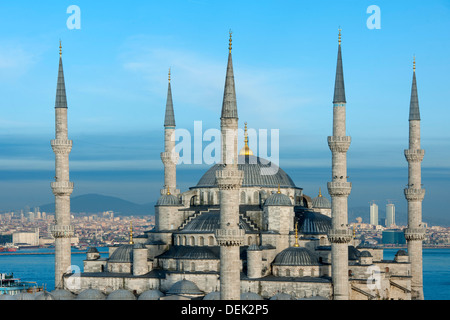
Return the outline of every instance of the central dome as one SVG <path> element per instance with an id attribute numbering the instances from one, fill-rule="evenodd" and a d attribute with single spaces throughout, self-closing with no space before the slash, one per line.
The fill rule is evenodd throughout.
<path id="1" fill-rule="evenodd" d="M 265 159 L 252 155 L 238 155 L 238 169 L 244 172 L 242 187 L 270 187 L 275 188 L 279 186 L 283 188 L 294 188 L 301 189 L 296 187 L 292 179 L 283 170 L 273 163 Z M 200 188 L 217 187 L 216 176 L 216 172 L 223 166 L 220 164 L 215 164 L 201 178 L 195 188 Z"/>

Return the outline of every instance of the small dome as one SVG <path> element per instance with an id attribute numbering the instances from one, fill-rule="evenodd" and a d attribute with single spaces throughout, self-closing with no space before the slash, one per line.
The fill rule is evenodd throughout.
<path id="1" fill-rule="evenodd" d="M 274 259 L 273 265 L 282 266 L 319 266 L 318 257 L 314 253 L 307 249 L 303 247 L 290 247 L 280 252 Z"/>
<path id="2" fill-rule="evenodd" d="M 241 293 L 240 298 L 240 300 L 263 300 L 263 298 L 259 295 L 255 293 L 251 292 L 244 292 L 246 293 Z"/>
<path id="3" fill-rule="evenodd" d="M 165 194 L 160 197 L 157 202 L 156 206 L 179 206 L 180 204 L 180 202 L 177 197 L 169 193 L 170 194 Z"/>
<path id="4" fill-rule="evenodd" d="M 198 295 L 205 294 L 201 291 L 200 291 L 196 284 L 194 282 L 187 280 L 181 280 L 172 285 L 172 287 L 168 290 L 167 294 L 188 295 Z"/>
<path id="5" fill-rule="evenodd" d="M 277 294 L 271 297 L 270 300 L 295 300 L 297 299 L 292 296 L 286 293 L 277 293 Z"/>
<path id="6" fill-rule="evenodd" d="M 204 300 L 221 300 L 220 297 L 220 292 L 214 291 L 215 292 L 211 292 L 206 295 L 203 299 Z"/>
<path id="7" fill-rule="evenodd" d="M 348 259 L 351 260 L 358 260 L 361 255 L 361 252 L 353 246 L 348 246 Z"/>
<path id="8" fill-rule="evenodd" d="M 249 246 L 247 250 L 248 251 L 261 251 L 261 250 L 260 246 L 256 245 L 257 244 L 253 244 Z"/>
<path id="9" fill-rule="evenodd" d="M 55 300 L 70 300 L 75 299 L 75 296 L 70 291 L 62 289 L 57 289 L 51 292 L 51 293 Z"/>
<path id="10" fill-rule="evenodd" d="M 372 257 L 371 253 L 369 251 L 365 250 L 361 252 L 360 257 Z"/>
<path id="11" fill-rule="evenodd" d="M 35 298 L 35 300 L 55 300 L 55 299 L 49 292 L 45 291 L 41 291 L 41 292 L 36 293 Z"/>
<path id="12" fill-rule="evenodd" d="M 273 194 L 267 198 L 264 204 L 264 206 L 292 206 L 292 203 L 288 196 L 285 195 L 281 193 L 278 192 Z"/>
<path id="13" fill-rule="evenodd" d="M 77 296 L 77 300 L 103 300 L 105 299 L 105 295 L 99 290 L 95 289 L 85 289 Z"/>
<path id="14" fill-rule="evenodd" d="M 86 252 L 89 253 L 99 253 L 99 252 L 96 247 L 89 247 L 88 251 Z"/>
<path id="15" fill-rule="evenodd" d="M 327 198 L 323 197 L 320 190 L 319 191 L 319 195 L 316 197 L 312 199 L 312 206 L 313 208 L 324 209 L 331 209 L 331 203 Z"/>
<path id="16" fill-rule="evenodd" d="M 106 300 L 136 300 L 136 299 L 135 295 L 131 292 L 127 290 L 123 289 L 119 289 L 114 291 L 109 294 Z"/>
<path id="17" fill-rule="evenodd" d="M 138 300 L 159 300 L 159 298 L 164 296 L 164 294 L 160 291 L 156 289 L 154 290 L 148 290 L 140 294 Z"/>
<path id="18" fill-rule="evenodd" d="M 133 258 L 133 244 L 126 244 L 128 245 L 123 245 L 116 249 L 111 255 L 108 260 L 108 262 L 132 262 Z"/>
<path id="19" fill-rule="evenodd" d="M 402 249 L 398 251 L 397 252 L 395 256 L 408 256 L 408 253 L 404 250 Z"/>

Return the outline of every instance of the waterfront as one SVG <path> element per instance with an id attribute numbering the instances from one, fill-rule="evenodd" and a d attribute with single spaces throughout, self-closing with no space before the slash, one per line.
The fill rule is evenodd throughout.
<path id="1" fill-rule="evenodd" d="M 22 249 L 11 255 L 0 255 L 0 272 L 5 273 L 13 272 L 15 277 L 17 277 L 24 281 L 31 281 L 35 282 L 40 286 L 44 286 L 48 292 L 54 290 L 54 249 Z M 423 249 L 423 270 L 424 294 L 426 300 L 450 300 L 450 248 L 442 249 Z M 81 272 L 83 269 L 83 260 L 87 257 L 83 251 L 72 249 L 72 265 L 79 267 Z M 393 259 L 398 249 L 384 249 L 384 259 L 389 260 Z M 97 248 L 104 259 L 108 256 L 108 248 Z M 29 253 L 40 253 L 36 255 L 32 255 Z"/>

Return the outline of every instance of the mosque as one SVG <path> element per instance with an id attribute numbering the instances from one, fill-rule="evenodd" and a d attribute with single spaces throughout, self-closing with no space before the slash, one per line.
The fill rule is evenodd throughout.
<path id="1" fill-rule="evenodd" d="M 220 116 L 222 137 L 222 161 L 205 172 L 196 185 L 185 191 L 178 191 L 176 181 L 176 165 L 178 158 L 174 147 L 175 115 L 169 74 L 168 90 L 164 123 L 165 141 L 161 158 L 164 165 L 164 184 L 155 208 L 156 221 L 154 229 L 134 238 L 131 227 L 129 244 L 109 248 L 109 256 L 103 259 L 95 247 L 88 250 L 82 273 L 77 275 L 62 271 L 69 263 L 63 253 L 55 255 L 56 270 L 55 274 L 56 284 L 55 297 L 75 299 L 204 300 L 384 300 L 389 299 L 402 300 L 421 299 L 421 278 L 415 282 L 417 260 L 411 259 L 409 252 L 418 252 L 413 246 L 398 251 L 393 260 L 384 260 L 382 248 L 361 247 L 348 226 L 347 215 L 347 198 L 352 187 L 346 176 L 346 153 L 351 140 L 345 133 L 345 109 L 346 105 L 341 48 L 341 35 L 340 30 L 333 109 L 333 136 L 327 137 L 332 155 L 332 181 L 327 183 L 331 201 L 320 193 L 314 197 L 306 195 L 282 168 L 277 167 L 274 174 L 265 174 L 272 164 L 254 154 L 248 144 L 247 123 L 244 128 L 245 134 L 244 147 L 238 153 L 237 142 L 238 118 L 231 48 L 231 32 L 222 111 Z M 57 223 L 53 228 L 57 241 L 71 235 L 70 223 L 59 218 L 67 207 L 62 205 L 56 209 Z M 418 124 L 417 90 L 414 73 L 411 101 L 410 129 Z M 65 102 L 57 107 L 67 110 L 61 59 L 56 103 Z M 421 241 L 420 228 L 412 223 L 405 233 L 407 240 L 416 244 Z M 68 176 L 62 182 L 66 187 L 58 193 L 53 185 L 55 197 L 66 197 L 71 191 Z M 65 118 L 60 117 L 57 109 L 57 128 L 64 127 Z M 415 192 L 404 189 L 408 201 L 422 201 L 407 195 Z M 55 165 L 68 168 L 68 158 Z M 68 145 L 65 139 L 59 145 Z"/>

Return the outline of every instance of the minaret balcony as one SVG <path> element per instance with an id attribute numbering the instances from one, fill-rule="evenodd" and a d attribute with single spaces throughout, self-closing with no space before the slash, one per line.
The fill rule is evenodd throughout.
<path id="1" fill-rule="evenodd" d="M 405 238 L 408 241 L 413 240 L 420 241 L 425 239 L 425 228 L 407 228 L 404 230 Z"/>
<path id="2" fill-rule="evenodd" d="M 424 199 L 425 193 L 425 189 L 406 188 L 404 190 L 405 197 L 407 200 L 408 201 L 421 201 Z"/>
<path id="3" fill-rule="evenodd" d="M 406 149 L 404 152 L 405 157 L 408 162 L 420 162 L 423 160 L 424 156 L 425 150 L 421 149 Z"/>
<path id="4" fill-rule="evenodd" d="M 231 169 L 224 167 L 223 169 L 219 170 L 216 171 L 216 176 L 218 188 L 222 190 L 232 190 L 239 189 L 242 183 L 243 179 L 244 172 L 240 170 L 231 168 Z"/>
<path id="5" fill-rule="evenodd" d="M 215 234 L 216 240 L 219 246 L 239 246 L 243 245 L 244 241 L 245 230 L 241 229 L 216 229 Z"/>
<path id="6" fill-rule="evenodd" d="M 74 226 L 70 225 L 52 225 L 50 226 L 49 227 L 50 230 L 49 230 L 54 238 L 69 238 L 74 236 Z"/>
<path id="7" fill-rule="evenodd" d="M 351 137 L 349 136 L 329 136 L 328 139 L 328 143 L 329 147 L 332 152 L 343 152 L 343 153 L 347 152 L 351 143 Z"/>
<path id="8" fill-rule="evenodd" d="M 328 191 L 331 197 L 335 196 L 340 197 L 348 197 L 351 192 L 352 185 L 351 182 L 328 182 L 327 187 L 328 187 Z"/>
<path id="9" fill-rule="evenodd" d="M 348 229 L 330 229 L 327 235 L 330 242 L 333 243 L 349 243 L 353 238 L 353 234 L 352 230 Z"/>
<path id="10" fill-rule="evenodd" d="M 164 165 L 171 165 L 169 164 L 176 165 L 178 162 L 179 158 L 179 154 L 176 152 L 162 152 L 161 155 L 161 159 Z"/>
<path id="11" fill-rule="evenodd" d="M 51 182 L 51 187 L 54 194 L 55 195 L 70 195 L 72 192 L 74 187 L 74 183 L 72 182 L 66 181 L 62 181 L 60 182 Z"/>
<path id="12" fill-rule="evenodd" d="M 55 140 L 51 140 L 51 146 L 55 154 L 66 154 L 70 153 L 73 144 L 72 140 L 64 139 L 53 139 Z"/>

